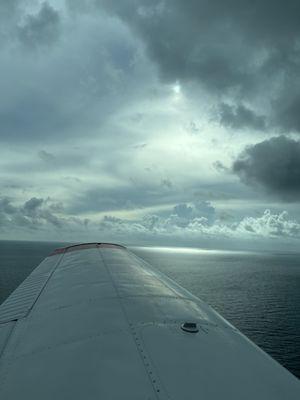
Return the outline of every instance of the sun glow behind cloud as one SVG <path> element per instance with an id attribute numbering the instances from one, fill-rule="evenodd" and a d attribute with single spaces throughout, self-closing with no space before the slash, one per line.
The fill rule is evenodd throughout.
<path id="1" fill-rule="evenodd" d="M 179 102 L 179 101 L 183 99 L 183 96 L 180 83 L 178 81 L 172 86 L 173 98 L 172 96 L 173 101 Z"/>

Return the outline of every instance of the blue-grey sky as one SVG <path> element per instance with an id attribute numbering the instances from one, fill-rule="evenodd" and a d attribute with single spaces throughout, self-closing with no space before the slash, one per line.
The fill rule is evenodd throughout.
<path id="1" fill-rule="evenodd" d="M 47 0 L 11 0 L 0 2 L 0 133 L 1 147 L 0 238 L 6 239 L 81 241 L 87 240 L 208 247 L 298 248 L 300 237 L 300 4 L 297 0 L 280 1 L 212 0 Z"/>

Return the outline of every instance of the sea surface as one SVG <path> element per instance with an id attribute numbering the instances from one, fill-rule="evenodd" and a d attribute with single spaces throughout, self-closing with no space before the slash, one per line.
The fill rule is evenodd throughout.
<path id="1" fill-rule="evenodd" d="M 218 251 L 182 248 L 132 247 L 132 251 L 194 294 L 209 304 L 224 317 L 270 355 L 300 379 L 300 253 L 266 253 Z M 0 304 L 55 247 L 62 247 L 62 243 L 0 241 Z"/>

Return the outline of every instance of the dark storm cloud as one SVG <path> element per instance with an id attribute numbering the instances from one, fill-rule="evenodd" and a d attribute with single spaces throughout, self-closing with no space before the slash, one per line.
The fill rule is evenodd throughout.
<path id="1" fill-rule="evenodd" d="M 27 201 L 25 203 L 23 207 L 25 214 L 29 215 L 33 215 L 37 213 L 37 210 L 41 207 L 43 203 L 43 199 L 34 197 Z"/>
<path id="2" fill-rule="evenodd" d="M 32 47 L 36 47 L 42 45 L 50 45 L 56 41 L 59 37 L 60 31 L 60 16 L 58 12 L 54 9 L 46 2 L 44 2 L 41 7 L 37 14 L 29 15 L 24 18 L 24 22 L 18 26 L 18 35 L 19 39 L 25 46 Z"/>
<path id="3" fill-rule="evenodd" d="M 266 127 L 265 121 L 265 117 L 260 115 L 256 115 L 253 111 L 246 107 L 241 105 L 235 107 L 225 103 L 222 103 L 219 108 L 220 122 L 223 125 L 234 129 L 251 128 L 258 130 L 262 130 Z"/>
<path id="4" fill-rule="evenodd" d="M 300 49 L 299 45 L 300 33 L 300 4 L 298 0 L 277 1 L 271 0 L 259 0 L 255 1 L 241 0 L 222 1 L 218 0 L 167 0 L 163 1 L 157 0 L 125 0 L 121 2 L 116 0 L 99 0 L 98 4 L 105 7 L 111 13 L 117 15 L 131 27 L 145 43 L 149 55 L 158 65 L 163 79 L 170 81 L 196 81 L 213 93 L 228 97 L 240 107 L 240 98 L 253 103 L 255 107 L 262 97 L 269 99 L 269 103 L 272 107 L 269 117 L 270 122 L 279 128 L 300 131 L 298 107 L 299 103 L 300 73 Z M 237 108 L 233 113 L 231 125 L 255 127 L 264 128 L 264 121 L 244 108 Z M 285 108 L 283 101 L 288 105 L 284 120 L 277 117 L 278 113 Z M 228 118 L 223 121 L 228 124 Z"/>
<path id="5" fill-rule="evenodd" d="M 3 197 L 1 198 L 0 199 L 0 213 L 2 213 L 10 215 L 15 213 L 16 212 L 16 208 L 12 205 L 10 199 L 7 197 Z"/>
<path id="6" fill-rule="evenodd" d="M 300 132 L 300 96 L 298 92 L 294 97 L 290 98 L 287 96 L 284 98 L 277 100 L 276 108 L 278 112 L 277 111 L 276 122 L 284 129 L 291 131 L 295 131 Z M 294 87 L 290 92 L 292 94 L 295 89 Z M 296 86 L 297 90 L 299 90 L 299 86 Z"/>
<path id="7" fill-rule="evenodd" d="M 67 216 L 62 217 L 60 214 L 63 208 L 62 204 L 54 201 L 48 198 L 46 199 L 33 197 L 21 204 L 16 205 L 13 199 L 4 196 L 0 197 L 0 230 L 4 231 L 7 229 L 15 229 L 19 228 L 33 230 L 41 230 L 56 227 L 54 228 L 61 229 L 65 228 L 67 229 L 74 225 L 78 227 L 86 225 L 88 220 L 84 219 L 83 220 L 72 216 L 66 217 Z"/>
<path id="8" fill-rule="evenodd" d="M 54 162 L 56 160 L 55 156 L 51 153 L 48 152 L 44 150 L 40 150 L 38 153 L 39 158 L 43 161 L 47 162 L 48 163 Z"/>
<path id="9" fill-rule="evenodd" d="M 63 137 L 72 137 L 84 134 L 92 136 L 96 128 L 98 133 L 110 114 L 119 108 L 125 97 L 127 102 L 140 88 L 139 83 L 141 79 L 139 68 L 136 62 L 136 51 L 135 40 L 124 25 L 117 21 L 113 24 L 106 16 L 94 15 L 76 17 L 67 11 L 57 10 L 48 1 L 44 3 L 36 10 L 26 9 L 26 3 L 17 4 L 13 7 L 6 7 L 7 21 L 0 14 L 0 39 L 3 43 L 0 52 L 1 72 L 0 91 L 2 95 L 0 99 L 0 137 L 5 142 L 25 143 L 41 139 L 48 142 Z"/>
<path id="10" fill-rule="evenodd" d="M 47 201 L 42 198 L 33 197 L 24 203 L 24 205 L 18 208 L 16 213 L 17 217 L 17 221 L 23 221 L 29 226 L 33 227 L 37 227 L 46 222 L 58 228 L 62 227 L 63 223 L 63 220 L 54 215 Z"/>
<path id="11" fill-rule="evenodd" d="M 296 201 L 300 200 L 300 142 L 284 136 L 278 136 L 248 147 L 244 151 L 233 164 L 233 172 L 237 174 L 245 183 L 263 188 L 267 191 L 275 194 L 288 201 Z"/>

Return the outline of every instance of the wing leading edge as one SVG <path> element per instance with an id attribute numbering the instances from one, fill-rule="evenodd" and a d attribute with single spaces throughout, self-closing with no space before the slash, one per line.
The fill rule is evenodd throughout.
<path id="1" fill-rule="evenodd" d="M 90 243 L 59 249 L 44 260 L 0 307 L 0 398 L 7 399 L 121 399 L 173 399 L 202 398 L 207 400 L 216 399 L 292 399 L 300 399 L 300 383 L 295 377 L 251 342 L 207 305 L 171 280 L 153 269 L 123 246 L 100 243 Z M 197 332 L 191 333 L 180 328 L 186 322 L 196 324 Z"/>

